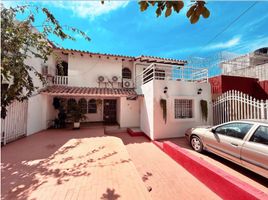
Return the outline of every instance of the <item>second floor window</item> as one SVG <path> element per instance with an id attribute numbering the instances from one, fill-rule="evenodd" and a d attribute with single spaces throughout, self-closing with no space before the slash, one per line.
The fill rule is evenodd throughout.
<path id="1" fill-rule="evenodd" d="M 131 79 L 131 70 L 127 68 L 123 68 L 122 71 L 122 78 L 125 79 Z"/>
<path id="2" fill-rule="evenodd" d="M 64 61 L 60 64 L 57 64 L 56 68 L 57 72 L 56 70 L 56 75 L 61 76 L 68 76 L 68 63 Z"/>

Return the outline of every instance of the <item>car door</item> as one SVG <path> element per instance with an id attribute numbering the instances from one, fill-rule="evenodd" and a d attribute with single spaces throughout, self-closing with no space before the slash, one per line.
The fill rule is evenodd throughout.
<path id="1" fill-rule="evenodd" d="M 259 125 L 254 132 L 243 145 L 242 147 L 241 154 L 241 160 L 243 165 L 248 168 L 260 174 L 265 175 L 268 179 L 268 126 L 263 125 Z"/>
<path id="2" fill-rule="evenodd" d="M 230 123 L 219 126 L 212 132 L 206 134 L 204 138 L 204 142 L 206 146 L 207 149 L 219 155 L 238 163 L 240 163 L 240 155 L 242 146 L 244 142 L 244 138 L 251 128 L 252 128 L 253 124 L 241 122 L 232 122 L 234 123 Z"/>

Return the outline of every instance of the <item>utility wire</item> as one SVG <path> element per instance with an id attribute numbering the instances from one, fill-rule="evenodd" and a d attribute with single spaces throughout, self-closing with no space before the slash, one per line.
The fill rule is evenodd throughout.
<path id="1" fill-rule="evenodd" d="M 209 44 L 217 38 L 228 29 L 236 22 L 245 14 L 259 2 L 255 2 L 252 4 L 237 17 L 226 26 L 223 30 L 216 34 L 213 38 L 208 41 L 202 46 L 203 48 Z M 190 57 L 194 54 L 192 54 L 188 57 Z"/>
<path id="2" fill-rule="evenodd" d="M 245 10 L 237 17 L 230 23 L 220 32 L 217 34 L 204 45 L 205 46 L 207 46 L 209 44 L 219 36 L 223 33 L 229 28 L 237 21 L 252 8 L 259 2 L 255 2 L 251 5 Z"/>

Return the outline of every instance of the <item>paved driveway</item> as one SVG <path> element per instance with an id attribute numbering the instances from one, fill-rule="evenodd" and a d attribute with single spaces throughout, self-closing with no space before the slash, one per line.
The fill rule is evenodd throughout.
<path id="1" fill-rule="evenodd" d="M 218 196 L 201 182 L 157 147 L 145 137 L 132 137 L 125 133 L 117 133 L 112 135 L 120 138 L 125 144 L 130 156 L 140 175 L 146 186 L 152 188 L 152 191 L 150 192 L 152 199 L 159 200 L 171 200 L 183 199 L 191 200 L 204 199 L 208 200 L 211 199 L 215 200 L 221 198 Z"/>
<path id="2" fill-rule="evenodd" d="M 51 199 L 105 199 L 109 200 L 124 199 L 130 200 L 143 199 L 166 199 L 170 200 L 175 199 L 219 199 L 218 196 L 148 140 L 144 137 L 131 137 L 126 133 L 119 133 L 112 135 L 104 135 L 104 129 L 101 127 L 83 128 L 79 131 L 67 130 L 50 130 L 41 132 L 9 144 L 2 148 L 2 175 L 1 179 L 2 199 L 17 199 L 21 200 L 28 199 L 42 199 L 46 200 Z M 149 193 L 147 187 L 153 189 Z"/>
<path id="3" fill-rule="evenodd" d="M 46 200 L 51 199 L 107 199 L 111 200 L 122 199 L 149 199 L 151 198 L 136 169 L 132 162 L 124 145 L 120 139 L 115 137 L 104 136 L 102 127 L 93 129 L 82 129 L 78 131 L 68 130 L 51 130 L 45 131 L 9 144 L 2 148 L 2 182 L 1 186 L 2 192 L 2 199 L 8 199 L 12 200 L 17 199 L 42 199 Z"/>

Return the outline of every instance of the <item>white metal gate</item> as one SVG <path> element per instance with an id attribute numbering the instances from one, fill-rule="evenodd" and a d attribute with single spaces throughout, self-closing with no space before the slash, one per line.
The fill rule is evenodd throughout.
<path id="1" fill-rule="evenodd" d="M 1 119 L 1 141 L 4 145 L 5 144 L 12 141 L 24 136 L 26 136 L 27 130 L 27 119 L 28 105 L 28 101 L 26 100 L 22 102 L 15 101 L 8 107 L 7 111 L 7 115 L 5 119 Z"/>
<path id="2" fill-rule="evenodd" d="M 268 119 L 268 100 L 258 100 L 248 95 L 241 92 L 232 90 L 233 91 L 228 91 L 217 98 L 213 103 L 213 121 L 214 125 L 234 120 L 247 119 Z"/>

